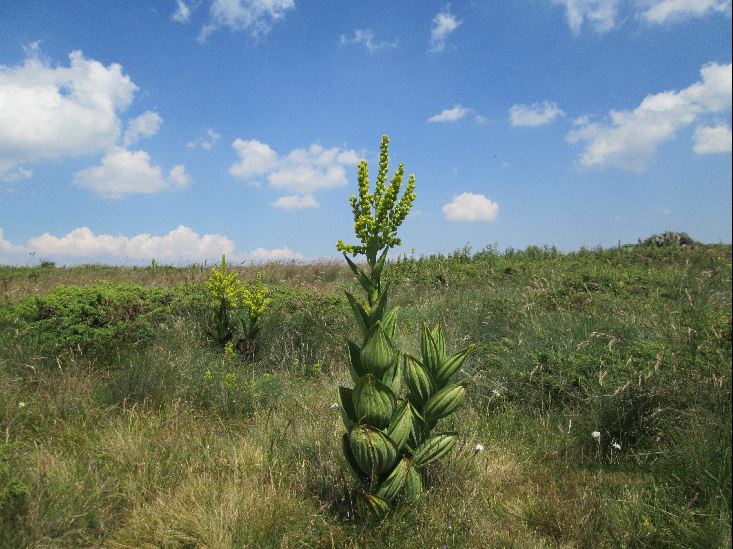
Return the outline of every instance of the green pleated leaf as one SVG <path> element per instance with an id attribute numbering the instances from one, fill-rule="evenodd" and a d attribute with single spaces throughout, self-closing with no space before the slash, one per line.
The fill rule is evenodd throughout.
<path id="1" fill-rule="evenodd" d="M 411 450 L 413 450 L 418 447 L 425 438 L 429 436 L 429 429 L 424 419 L 418 411 L 418 410 L 412 407 L 412 430 L 408 438 L 407 445 Z"/>
<path id="2" fill-rule="evenodd" d="M 476 347 L 472 345 L 467 348 L 450 356 L 442 362 L 436 375 L 436 380 L 438 384 L 443 384 L 458 370 L 469 355 Z"/>
<path id="3" fill-rule="evenodd" d="M 436 435 L 424 441 L 415 451 L 413 455 L 413 466 L 419 468 L 423 467 L 439 459 L 448 453 L 452 448 L 455 443 L 455 436 L 451 435 Z"/>
<path id="4" fill-rule="evenodd" d="M 358 380 L 353 391 L 352 399 L 355 415 L 358 421 L 380 429 L 387 426 L 396 406 L 396 398 L 389 388 L 369 373 Z"/>
<path id="5" fill-rule="evenodd" d="M 385 332 L 390 338 L 393 338 L 395 333 L 396 323 L 399 311 L 399 306 L 396 306 L 389 311 L 382 321 L 382 325 Z"/>
<path id="6" fill-rule="evenodd" d="M 350 292 L 345 291 L 346 296 L 357 320 L 357 321 L 365 336 L 369 331 L 372 324 L 369 314 Z"/>
<path id="7" fill-rule="evenodd" d="M 410 355 L 406 354 L 405 357 L 403 370 L 405 383 L 409 391 L 411 400 L 416 407 L 421 408 L 424 403 L 430 398 L 434 386 L 431 377 L 421 363 L 416 359 Z"/>
<path id="8" fill-rule="evenodd" d="M 361 348 L 357 344 L 350 340 L 347 340 L 350 361 L 349 366 L 350 373 L 354 383 L 366 373 L 361 366 L 361 362 L 360 358 Z"/>
<path id="9" fill-rule="evenodd" d="M 424 325 L 422 330 L 421 345 L 422 363 L 426 370 L 433 376 L 437 370 L 439 363 L 438 351 L 434 340 L 426 325 Z"/>
<path id="10" fill-rule="evenodd" d="M 392 365 L 395 358 L 395 352 L 391 341 L 384 331 L 380 321 L 371 328 L 367 340 L 360 353 L 360 363 L 364 371 L 373 375 L 378 379 L 381 379 L 385 371 Z"/>
<path id="11" fill-rule="evenodd" d="M 347 430 L 348 430 L 357 423 L 357 416 L 355 412 L 352 400 L 352 389 L 341 386 L 339 388 L 339 392 L 341 403 L 341 413 L 344 424 Z"/>
<path id="12" fill-rule="evenodd" d="M 369 326 L 371 326 L 382 320 L 385 313 L 387 302 L 389 286 L 388 286 L 380 293 L 379 298 L 376 303 L 371 309 L 369 313 L 367 321 Z"/>
<path id="13" fill-rule="evenodd" d="M 370 306 L 373 306 L 377 301 L 379 297 L 379 289 L 373 286 L 371 290 L 368 293 L 368 298 Z"/>
<path id="14" fill-rule="evenodd" d="M 370 292 L 373 290 L 370 278 L 350 259 L 346 253 L 343 253 L 344 256 L 348 264 L 352 271 L 356 276 L 359 282 L 365 291 Z"/>
<path id="15" fill-rule="evenodd" d="M 346 432 L 342 437 L 342 449 L 348 469 L 355 480 L 362 484 L 366 483 L 368 480 L 365 474 L 361 471 L 350 447 L 349 440 L 349 436 Z"/>
<path id="16" fill-rule="evenodd" d="M 404 497 L 407 502 L 415 502 L 420 498 L 422 491 L 422 479 L 420 471 L 415 468 L 414 464 L 409 468 L 406 477 L 403 491 Z"/>
<path id="17" fill-rule="evenodd" d="M 437 357 L 437 363 L 438 365 L 442 364 L 446 357 L 446 345 L 444 335 L 441 327 L 438 323 L 433 329 L 431 333 L 434 342 L 436 347 Z"/>
<path id="18" fill-rule="evenodd" d="M 380 256 L 379 260 L 375 264 L 372 270 L 372 276 L 378 280 L 383 270 L 386 260 L 388 249 L 385 249 Z"/>
<path id="19" fill-rule="evenodd" d="M 349 435 L 349 444 L 356 462 L 361 470 L 372 478 L 379 476 L 391 468 L 397 458 L 397 448 L 393 441 L 382 432 L 365 425 L 361 425 L 352 429 Z"/>
<path id="20" fill-rule="evenodd" d="M 398 404 L 387 428 L 387 434 L 392 439 L 399 450 L 403 448 L 407 441 L 410 435 L 414 431 L 413 416 L 414 409 L 410 403 L 406 401 L 402 401 Z"/>
<path id="21" fill-rule="evenodd" d="M 399 461 L 388 477 L 383 481 L 377 492 L 377 495 L 386 501 L 391 502 L 399 493 L 403 487 L 408 474 L 411 467 L 409 459 L 406 457 Z"/>
<path id="22" fill-rule="evenodd" d="M 384 374 L 382 378 L 382 382 L 389 387 L 393 394 L 398 395 L 400 394 L 402 382 L 402 357 L 398 354 L 394 363 Z"/>
<path id="23" fill-rule="evenodd" d="M 440 419 L 449 415 L 455 411 L 461 403 L 465 394 L 465 389 L 459 385 L 449 385 L 434 394 L 426 403 L 423 409 L 423 415 L 428 425 L 433 425 Z"/>
<path id="24" fill-rule="evenodd" d="M 373 494 L 363 493 L 357 501 L 357 512 L 365 520 L 374 519 L 381 520 L 390 510 L 389 505 L 385 500 Z"/>

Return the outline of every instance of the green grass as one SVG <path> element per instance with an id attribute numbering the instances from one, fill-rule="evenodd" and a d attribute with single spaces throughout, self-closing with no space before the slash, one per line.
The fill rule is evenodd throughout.
<path id="1" fill-rule="evenodd" d="M 394 288 L 391 303 L 402 307 L 397 336 L 401 348 L 416 351 L 420 324 L 442 322 L 452 349 L 475 343 L 478 348 L 461 375 L 469 396 L 454 421 L 461 437 L 453 453 L 430 470 L 428 490 L 415 506 L 399 508 L 378 525 L 353 519 L 353 485 L 341 460 L 337 386 L 348 382 L 343 341 L 357 332 L 340 289 L 355 287 L 346 268 L 333 264 L 242 267 L 242 279 L 260 274 L 273 289 L 273 303 L 263 319 L 260 352 L 255 362 L 227 356 L 205 338 L 201 268 L 0 268 L 0 467 L 0 547 L 731 547 L 731 247 L 702 245 L 691 250 L 630 248 L 563 253 L 540 247 L 500 254 L 491 249 L 391 263 L 386 274 Z"/>

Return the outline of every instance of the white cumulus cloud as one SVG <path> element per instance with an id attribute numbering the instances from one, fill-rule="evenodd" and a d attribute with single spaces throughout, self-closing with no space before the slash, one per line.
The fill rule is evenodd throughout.
<path id="1" fill-rule="evenodd" d="M 205 260 L 218 260 L 223 254 L 235 261 L 285 261 L 302 259 L 302 255 L 285 246 L 271 249 L 259 247 L 249 252 L 238 253 L 232 240 L 220 234 L 200 234 L 185 225 L 180 225 L 162 236 L 144 233 L 131 236 L 104 234 L 96 234 L 88 227 L 77 227 L 61 237 L 46 233 L 32 238 L 24 245 L 17 245 L 5 239 L 2 228 L 0 228 L 0 260 L 18 264 L 24 255 L 31 253 L 37 256 L 56 260 L 66 263 L 75 263 L 92 260 L 128 263 L 154 260 L 166 262 L 197 262 Z"/>
<path id="2" fill-rule="evenodd" d="M 274 169 L 277 164 L 278 158 L 277 153 L 266 144 L 255 139 L 251 140 L 243 140 L 238 138 L 231 144 L 240 160 L 229 168 L 229 173 L 233 176 L 248 180 L 267 173 Z"/>
<path id="3" fill-rule="evenodd" d="M 184 165 L 180 164 L 176 165 L 169 171 L 168 178 L 169 183 L 174 187 L 179 188 L 184 188 L 191 184 L 191 178 L 187 172 Z"/>
<path id="4" fill-rule="evenodd" d="M 0 66 L 0 175 L 16 166 L 58 157 L 82 155 L 102 150 L 114 144 L 120 136 L 121 124 L 119 116 L 131 103 L 137 87 L 115 62 L 107 67 L 98 61 L 87 59 L 79 50 L 69 54 L 69 65 L 53 67 L 36 56 L 38 47 L 26 50 L 32 55 L 22 65 L 14 67 Z"/>
<path id="5" fill-rule="evenodd" d="M 114 147 L 109 149 L 99 165 L 81 170 L 74 174 L 74 183 L 91 189 L 105 198 L 118 198 L 125 194 L 136 193 L 155 193 L 173 187 L 184 187 L 191 183 L 183 165 L 177 165 L 171 169 L 167 178 L 162 175 L 161 167 L 152 164 L 149 154 L 144 151 L 132 151 L 122 147 Z"/>
<path id="6" fill-rule="evenodd" d="M 299 194 L 283 196 L 277 199 L 272 205 L 273 207 L 281 209 L 290 210 L 320 208 L 319 204 L 311 193 L 307 193 L 300 195 Z"/>
<path id="7" fill-rule="evenodd" d="M 286 246 L 281 248 L 267 249 L 260 247 L 253 250 L 239 257 L 240 260 L 246 260 L 258 262 L 268 262 L 291 261 L 301 259 L 303 258 L 302 254 L 292 251 Z"/>
<path id="8" fill-rule="evenodd" d="M 726 153 L 732 151 L 732 135 L 731 128 L 725 124 L 722 124 L 712 127 L 697 126 L 693 137 L 694 143 L 693 149 L 695 153 L 702 155 L 703 154 Z"/>
<path id="9" fill-rule="evenodd" d="M 609 113 L 610 122 L 605 124 L 591 122 L 587 119 L 581 119 L 577 127 L 567 135 L 571 143 L 583 142 L 585 146 L 580 158 L 580 165 L 587 167 L 607 164 L 634 171 L 643 171 L 661 143 L 673 138 L 678 130 L 695 122 L 702 114 L 729 111 L 731 107 L 732 88 L 731 81 L 731 64 L 721 65 L 713 63 L 701 67 L 701 80 L 679 91 L 666 91 L 647 96 L 633 111 L 613 110 Z"/>
<path id="10" fill-rule="evenodd" d="M 296 203 L 303 207 L 317 207 L 317 202 L 306 197 L 319 189 L 343 186 L 348 182 L 346 168 L 354 167 L 358 161 L 357 153 L 353 150 L 336 147 L 327 149 L 315 143 L 306 148 L 295 149 L 285 155 L 279 155 L 268 145 L 257 140 L 247 140 L 237 139 L 231 144 L 238 156 L 238 161 L 230 167 L 229 173 L 251 184 L 255 184 L 262 178 L 266 179 L 270 187 L 300 195 L 300 198 L 282 197 L 273 206 L 278 207 L 289 207 L 293 210 Z"/>
<path id="11" fill-rule="evenodd" d="M 564 115 L 563 111 L 554 103 L 549 102 L 546 100 L 542 103 L 536 103 L 529 105 L 515 104 L 509 110 L 510 121 L 512 126 L 535 127 L 551 123 L 559 116 Z"/>
<path id="12" fill-rule="evenodd" d="M 603 33 L 615 28 L 618 14 L 619 0 L 552 0 L 554 4 L 558 4 L 565 7 L 566 19 L 569 26 L 573 32 L 577 34 L 581 31 L 583 25 L 587 23 L 593 27 L 596 32 Z"/>
<path id="13" fill-rule="evenodd" d="M 188 227 L 181 225 L 164 235 L 141 234 L 131 237 L 102 234 L 97 235 L 87 227 L 78 227 L 60 238 L 47 233 L 29 240 L 26 248 L 40 255 L 52 257 L 117 258 L 136 260 L 189 261 L 218 258 L 223 254 L 232 255 L 234 251 L 234 242 L 227 237 L 216 234 L 208 234 L 200 235 Z"/>
<path id="14" fill-rule="evenodd" d="M 148 111 L 129 121 L 123 137 L 123 142 L 126 147 L 135 143 L 141 138 L 153 136 L 158 132 L 162 124 L 162 119 L 157 112 Z"/>
<path id="15" fill-rule="evenodd" d="M 448 36 L 458 28 L 462 22 L 452 15 L 447 7 L 435 16 L 432 22 L 429 51 L 434 52 L 440 52 L 444 50 Z"/>
<path id="16" fill-rule="evenodd" d="M 227 28 L 233 31 L 244 31 L 257 40 L 271 31 L 274 24 L 285 16 L 287 12 L 295 7 L 295 0 L 213 0 L 210 5 L 209 21 L 205 24 L 200 33 L 198 39 L 202 43 L 211 33 L 221 28 Z"/>
<path id="17" fill-rule="evenodd" d="M 174 20 L 180 23 L 187 23 L 190 19 L 191 12 L 189 6 L 182 0 L 176 0 L 177 7 L 176 10 L 171 17 Z"/>
<path id="18" fill-rule="evenodd" d="M 358 29 L 354 31 L 354 38 L 350 38 L 345 35 L 341 35 L 339 41 L 341 45 L 361 44 L 372 54 L 382 50 L 396 48 L 398 45 L 398 40 L 377 42 L 373 31 L 368 29 Z"/>
<path id="19" fill-rule="evenodd" d="M 444 205 L 442 208 L 445 218 L 450 221 L 462 222 L 464 221 L 469 222 L 480 221 L 489 222 L 493 221 L 497 218 L 499 210 L 499 205 L 482 194 L 477 194 L 465 192 L 453 197 L 452 201 Z"/>
<path id="20" fill-rule="evenodd" d="M 637 7 L 640 17 L 650 23 L 663 24 L 669 22 L 677 21 L 693 17 L 701 17 L 713 13 L 725 13 L 730 14 L 731 8 L 731 0 L 637 0 Z"/>
<path id="21" fill-rule="evenodd" d="M 4 238 L 4 232 L 2 228 L 0 228 L 0 252 L 7 253 L 22 253 L 26 249 L 21 246 L 16 245 L 9 241 Z"/>
<path id="22" fill-rule="evenodd" d="M 472 110 L 457 103 L 455 106 L 449 109 L 444 109 L 441 113 L 431 116 L 428 120 L 429 123 L 455 122 L 461 120 Z"/>

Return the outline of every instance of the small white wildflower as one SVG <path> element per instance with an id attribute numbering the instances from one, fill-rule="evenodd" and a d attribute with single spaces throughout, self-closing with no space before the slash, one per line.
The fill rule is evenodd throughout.
<path id="1" fill-rule="evenodd" d="M 613 440 L 611 444 L 612 447 L 618 450 L 621 450 L 621 444 Z"/>
<path id="2" fill-rule="evenodd" d="M 497 389 L 493 389 L 492 392 L 493 396 L 497 398 L 501 396 L 501 392 Z"/>
<path id="3" fill-rule="evenodd" d="M 475 445 L 475 451 L 476 453 L 480 453 L 484 451 L 485 449 L 485 447 L 481 444 L 479 443 Z"/>
<path id="4" fill-rule="evenodd" d="M 336 410 L 340 409 L 340 405 L 338 403 L 334 402 L 330 405 L 330 407 L 332 410 Z"/>
<path id="5" fill-rule="evenodd" d="M 19 401 L 18 406 L 22 408 L 26 406 L 26 402 L 20 402 Z"/>
<path id="6" fill-rule="evenodd" d="M 600 442 L 601 437 L 601 433 L 598 431 L 594 431 L 591 433 L 592 439 L 593 437 L 596 441 Z"/>

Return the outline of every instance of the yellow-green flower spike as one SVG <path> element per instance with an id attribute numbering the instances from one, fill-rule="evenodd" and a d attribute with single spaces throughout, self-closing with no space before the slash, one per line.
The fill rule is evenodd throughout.
<path id="1" fill-rule="evenodd" d="M 335 246 L 339 251 L 355 256 L 361 254 L 367 255 L 368 262 L 373 266 L 379 253 L 402 243 L 397 236 L 397 230 L 407 216 L 415 199 L 415 174 L 409 174 L 407 185 L 402 196 L 398 199 L 402 186 L 405 171 L 404 165 L 400 163 L 389 185 L 387 185 L 389 158 L 388 150 L 389 144 L 389 137 L 385 135 L 381 139 L 379 167 L 374 191 L 371 195 L 367 161 L 362 160 L 358 165 L 358 196 L 352 195 L 349 200 L 354 218 L 354 233 L 361 244 L 347 244 L 340 239 Z"/>

